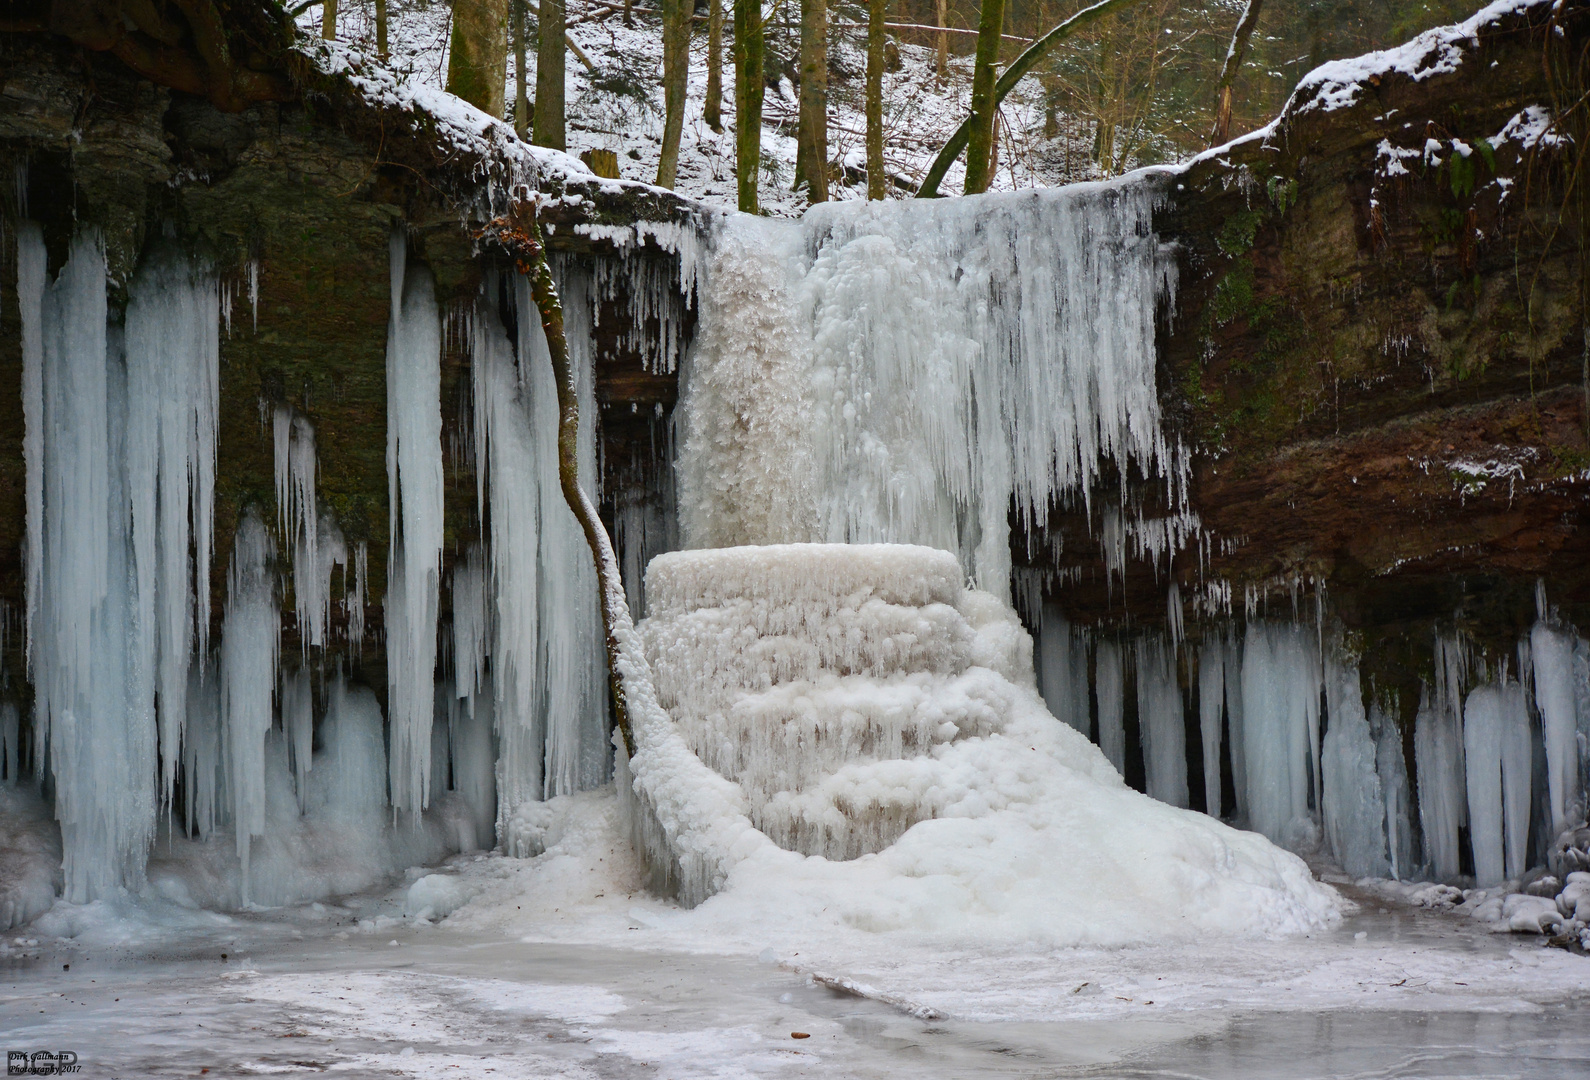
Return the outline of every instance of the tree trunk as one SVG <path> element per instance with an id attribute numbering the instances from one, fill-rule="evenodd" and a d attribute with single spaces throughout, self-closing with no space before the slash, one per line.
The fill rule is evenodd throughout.
<path id="1" fill-rule="evenodd" d="M 593 504 L 580 486 L 578 472 L 579 404 L 574 370 L 569 362 L 561 303 L 546 258 L 539 225 L 532 217 L 526 230 L 512 227 L 497 234 L 514 257 L 519 272 L 525 276 L 545 333 L 558 399 L 558 461 L 561 489 L 566 502 L 581 526 L 595 562 L 600 593 L 599 600 L 604 625 L 609 685 L 616 726 L 631 757 L 635 748 L 626 695 L 619 662 L 621 632 L 633 633 L 623 583 L 612 543 Z"/>
<path id="2" fill-rule="evenodd" d="M 337 0 L 323 0 L 322 35 L 323 39 L 332 40 L 336 38 L 336 26 L 338 10 Z"/>
<path id="3" fill-rule="evenodd" d="M 389 57 L 388 38 L 388 23 L 387 0 L 374 0 L 377 49 L 378 56 L 384 60 Z"/>
<path id="4" fill-rule="evenodd" d="M 1055 27 L 1029 46 L 1000 75 L 994 89 L 992 106 L 996 108 L 1025 75 L 1038 65 L 1054 46 L 1091 22 L 1129 6 L 1138 0 L 1102 0 L 1084 9 Z M 968 145 L 974 117 L 969 116 L 952 134 L 935 158 L 918 190 L 917 197 L 926 198 L 938 197 L 938 187 L 951 164 Z"/>
<path id="5" fill-rule="evenodd" d="M 828 23 L 827 0 L 801 0 L 800 51 L 800 86 L 796 175 L 796 185 L 806 184 L 809 203 L 824 202 L 828 199 L 827 104 L 827 69 L 826 46 Z"/>
<path id="6" fill-rule="evenodd" d="M 723 0 L 709 0 L 708 29 L 708 72 L 703 117 L 708 126 L 715 132 L 721 132 L 723 127 L 721 118 L 722 74 Z"/>
<path id="7" fill-rule="evenodd" d="M 760 143 L 764 80 L 764 31 L 760 0 L 734 0 L 734 40 L 736 119 L 736 169 L 739 210 L 749 213 L 759 213 L 758 186 L 760 166 Z"/>
<path id="8" fill-rule="evenodd" d="M 663 83 L 665 107 L 665 118 L 656 183 L 659 187 L 672 189 L 675 183 L 685 107 L 689 59 L 690 30 L 693 5 L 692 0 L 661 0 L 663 31 Z"/>
<path id="9" fill-rule="evenodd" d="M 503 111 L 507 47 L 507 0 L 456 0 L 454 7 L 446 90 L 495 117 L 501 117 Z"/>
<path id="10" fill-rule="evenodd" d="M 996 70 L 1000 48 L 1005 0 L 982 0 L 971 99 L 970 121 L 964 194 L 976 194 L 986 191 L 991 180 L 991 161 L 994 118 L 998 103 L 995 92 L 998 74 Z"/>
<path id="11" fill-rule="evenodd" d="M 865 94 L 866 126 L 865 143 L 866 151 L 867 194 L 869 200 L 885 199 L 886 174 L 883 153 L 882 110 L 882 78 L 884 63 L 886 0 L 870 0 L 867 39 L 866 85 Z"/>
<path id="12" fill-rule="evenodd" d="M 1221 70 L 1217 93 L 1216 120 L 1210 137 L 1211 145 L 1219 145 L 1229 141 L 1232 109 L 1232 87 L 1252 35 L 1256 27 L 1262 5 L 1262 0 L 1248 0 L 1238 24 Z"/>
<path id="13" fill-rule="evenodd" d="M 947 0 L 937 0 L 936 10 L 937 24 L 941 31 L 937 36 L 936 72 L 938 80 L 941 85 L 947 80 L 948 68 L 948 34 L 943 32 L 947 25 Z"/>
<path id="14" fill-rule="evenodd" d="M 530 121 L 530 109 L 527 91 L 526 57 L 526 23 L 525 0 L 511 0 L 513 24 L 512 30 L 516 68 L 515 88 L 514 124 L 516 134 L 521 140 L 528 137 Z"/>
<path id="15" fill-rule="evenodd" d="M 532 140 L 535 144 L 559 150 L 566 150 L 565 113 L 565 43 L 566 27 L 564 0 L 539 0 L 537 71 Z"/>

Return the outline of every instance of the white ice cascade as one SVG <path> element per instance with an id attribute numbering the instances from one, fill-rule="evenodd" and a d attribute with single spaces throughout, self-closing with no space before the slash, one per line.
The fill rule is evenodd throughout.
<path id="1" fill-rule="evenodd" d="M 78 903 L 142 882 L 159 791 L 169 797 L 179 755 L 191 650 L 208 624 L 208 571 L 215 451 L 218 304 L 213 276 L 168 251 L 156 252 L 131 281 L 125 323 L 112 323 L 107 305 L 105 254 L 98 233 L 84 230 L 70 242 L 66 264 L 51 281 L 41 229 L 26 221 L 18 228 L 18 297 L 23 327 L 23 388 L 27 523 L 27 645 L 35 692 L 36 745 L 47 750 L 63 837 L 66 897 Z"/>
<path id="2" fill-rule="evenodd" d="M 511 343 L 493 304 L 482 301 L 476 310 L 472 343 L 476 434 L 483 520 L 490 520 L 489 615 L 480 625 L 492 627 L 491 676 L 499 741 L 498 796 L 502 815 L 523 803 L 594 786 L 607 780 L 606 706 L 601 629 L 594 564 L 583 533 L 563 498 L 557 464 L 558 401 L 545 338 L 525 283 L 516 280 L 514 301 L 519 315 L 517 341 Z M 589 351 L 589 294 L 579 276 L 565 274 L 561 283 L 568 349 L 580 399 L 579 470 L 583 478 L 595 477 L 594 392 Z"/>
<path id="3" fill-rule="evenodd" d="M 331 610 L 330 581 L 334 566 L 343 565 L 346 579 L 349 557 L 343 536 L 329 514 L 319 508 L 316 485 L 318 469 L 314 427 L 309 418 L 290 406 L 278 405 L 273 414 L 273 454 L 278 523 L 287 551 L 291 553 L 295 617 L 303 651 L 327 646 Z"/>
<path id="4" fill-rule="evenodd" d="M 242 902 L 250 901 L 250 859 L 252 839 L 266 832 L 266 743 L 273 721 L 273 705 L 279 655 L 280 617 L 275 581 L 274 543 L 257 513 L 251 509 L 242 516 L 234 542 L 222 636 L 221 720 L 227 759 L 225 777 L 231 796 L 237 854 L 241 862 Z"/>
<path id="5" fill-rule="evenodd" d="M 435 678 L 443 509 L 440 392 L 441 324 L 430 271 L 421 265 L 407 266 L 407 243 L 400 229 L 391 236 L 391 311 L 387 352 L 387 458 L 391 541 L 386 605 L 390 738 L 390 782 L 393 808 L 417 815 L 430 803 L 431 731 L 435 708 Z"/>
<path id="6" fill-rule="evenodd" d="M 1162 433 L 1155 375 L 1155 313 L 1173 290 L 1173 266 L 1153 232 L 1154 180 L 1133 180 L 965 200 L 824 204 L 796 223 L 734 218 L 715 237 L 696 342 L 683 370 L 683 439 L 679 455 L 681 529 L 686 547 L 799 541 L 916 543 L 954 551 L 978 586 L 1009 599 L 1009 507 L 1038 518 L 1060 497 L 1086 499 L 1105 462 L 1167 480 L 1173 505 L 1182 505 L 1185 461 Z"/>
<path id="7" fill-rule="evenodd" d="M 128 397 L 127 460 L 139 631 L 146 659 L 156 663 L 162 800 L 170 803 L 177 770 L 191 655 L 205 655 L 210 619 L 209 591 L 219 395 L 219 296 L 216 277 L 164 247 L 149 258 L 132 283 L 124 322 Z"/>

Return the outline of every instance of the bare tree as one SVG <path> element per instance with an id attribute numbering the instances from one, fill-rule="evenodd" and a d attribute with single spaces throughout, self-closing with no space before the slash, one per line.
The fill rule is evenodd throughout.
<path id="1" fill-rule="evenodd" d="M 493 116 L 500 117 L 503 112 L 507 46 L 507 0 L 455 0 L 449 54 L 447 90 Z"/>
<path id="2" fill-rule="evenodd" d="M 795 183 L 806 185 L 809 203 L 825 202 L 828 197 L 828 162 L 827 139 L 828 116 L 827 39 L 828 21 L 827 0 L 800 0 L 800 84 Z"/>
<path id="3" fill-rule="evenodd" d="M 941 85 L 947 80 L 948 72 L 948 34 L 943 31 L 947 28 L 948 0 L 937 0 L 936 5 L 937 26 L 941 29 L 937 36 L 936 65 L 937 79 Z"/>
<path id="4" fill-rule="evenodd" d="M 527 92 L 526 51 L 526 0 L 512 0 L 513 42 L 516 68 L 515 87 L 514 125 L 517 136 L 522 140 L 528 137 L 530 118 L 530 109 Z"/>
<path id="5" fill-rule="evenodd" d="M 1248 0 L 1235 31 L 1221 70 L 1217 94 L 1216 117 L 1210 139 L 1211 145 L 1218 145 L 1228 142 L 1232 115 L 1232 87 L 1252 35 L 1256 27 L 1262 5 L 1262 0 Z"/>
<path id="6" fill-rule="evenodd" d="M 761 123 L 764 88 L 764 28 L 760 0 L 734 0 L 734 46 L 736 113 L 736 167 L 738 206 L 742 212 L 759 213 L 758 189 L 761 143 Z"/>
<path id="7" fill-rule="evenodd" d="M 374 5 L 377 52 L 379 57 L 385 59 L 389 56 L 388 41 L 388 21 L 387 0 L 376 0 Z"/>
<path id="8" fill-rule="evenodd" d="M 540 0 L 538 15 L 538 40 L 536 90 L 533 112 L 532 139 L 535 144 L 559 150 L 566 150 L 565 109 L 565 46 L 566 25 L 564 0 Z"/>
<path id="9" fill-rule="evenodd" d="M 885 58 L 885 38 L 886 0 L 870 0 L 867 34 L 866 88 L 865 92 L 867 193 L 869 201 L 885 199 L 886 171 L 883 154 L 882 81 Z"/>
<path id="10" fill-rule="evenodd" d="M 964 194 L 976 194 L 986 191 L 992 179 L 991 165 L 994 120 L 998 105 L 995 91 L 998 74 L 996 70 L 1002 34 L 1005 0 L 982 0 L 972 90 Z"/>
<path id="11" fill-rule="evenodd" d="M 723 0 L 708 0 L 709 5 L 708 24 L 708 66 L 706 94 L 703 110 L 703 118 L 710 128 L 718 133 L 722 131 L 721 103 L 722 97 L 722 74 Z"/>
<path id="12" fill-rule="evenodd" d="M 665 115 L 656 185 L 672 189 L 675 183 L 685 107 L 688 75 L 690 30 L 693 5 L 692 0 L 661 0 L 663 31 L 663 80 Z"/>
<path id="13" fill-rule="evenodd" d="M 338 9 L 337 0 L 323 0 L 322 28 L 322 38 L 328 40 L 334 40 L 337 35 L 336 28 Z"/>

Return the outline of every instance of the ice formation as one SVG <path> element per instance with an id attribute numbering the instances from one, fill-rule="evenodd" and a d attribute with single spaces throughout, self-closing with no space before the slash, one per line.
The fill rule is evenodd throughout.
<path id="1" fill-rule="evenodd" d="M 585 537 L 563 497 L 558 470 L 556 392 L 545 336 L 523 281 L 515 283 L 518 318 L 517 340 L 510 340 L 494 306 L 483 301 L 475 312 L 472 344 L 478 472 L 484 479 L 482 517 L 490 521 L 490 622 L 495 630 L 490 656 L 500 757 L 499 803 L 505 813 L 522 803 L 597 785 L 607 779 L 606 692 L 595 569 Z M 594 395 L 588 348 L 588 295 L 580 278 L 568 277 L 562 284 L 566 330 L 582 403 L 578 453 L 581 477 L 595 476 Z"/>
<path id="2" fill-rule="evenodd" d="M 227 754 L 227 784 L 232 796 L 232 814 L 237 852 L 242 868 L 242 900 L 249 903 L 251 840 L 265 832 L 267 737 L 274 721 L 273 700 L 277 675 L 280 617 L 273 572 L 274 545 L 258 514 L 249 511 L 238 527 L 229 575 L 222 643 L 221 723 Z"/>
<path id="3" fill-rule="evenodd" d="M 1107 463 L 1161 477 L 1179 493 L 1183 466 L 1162 432 L 1155 383 L 1154 319 L 1171 292 L 1172 268 L 1151 228 L 1154 182 L 1136 177 L 1120 182 L 963 200 L 824 204 L 795 225 L 737 218 L 724 225 L 708 263 L 698 336 L 682 372 L 683 441 L 678 457 L 681 536 L 687 547 L 803 541 L 918 543 L 956 552 L 978 586 L 1009 599 L 1009 507 L 1031 518 L 1062 497 L 1083 500 Z"/>
<path id="4" fill-rule="evenodd" d="M 56 812 L 62 825 L 67 897 L 85 901 L 141 880 L 158 801 L 170 802 L 176 775 L 192 655 L 204 648 L 209 622 L 208 585 L 213 509 L 218 380 L 218 310 L 215 278 L 202 267 L 162 247 L 150 254 L 129 285 L 126 314 L 118 326 L 109 317 L 102 241 L 88 230 L 72 239 L 66 263 L 50 282 L 41 230 L 24 221 L 17 232 L 19 306 L 22 314 L 27 527 L 27 651 L 35 688 L 35 739 L 48 745 L 57 787 Z"/>
<path id="5" fill-rule="evenodd" d="M 295 616 L 303 652 L 328 645 L 331 606 L 330 585 L 334 566 L 343 565 L 346 581 L 349 559 L 343 536 L 327 512 L 319 507 L 317 488 L 317 460 L 314 428 L 309 418 L 289 406 L 278 405 L 272 414 L 274 474 L 279 526 L 286 550 L 291 556 Z"/>
<path id="6" fill-rule="evenodd" d="M 391 791 L 394 808 L 417 815 L 428 805 L 441 564 L 443 492 L 440 396 L 441 323 L 429 269 L 408 265 L 405 235 L 395 229 L 390 251 L 391 301 L 387 354 L 387 463 L 391 541 L 386 612 L 391 753 Z"/>
<path id="7" fill-rule="evenodd" d="M 687 551 L 658 557 L 647 574 L 649 617 L 640 629 L 662 719 L 643 709 L 637 728 L 638 753 L 625 769 L 650 805 L 653 861 L 715 852 L 721 882 L 677 881 L 688 902 L 722 888 L 714 904 L 756 906 L 772 914 L 819 902 L 836 905 L 845 921 L 872 930 L 903 928 L 1074 943 L 1128 941 L 1140 935 L 1137 897 L 1177 895 L 1176 934 L 1299 931 L 1333 920 L 1336 900 L 1311 880 L 1301 862 L 1261 838 L 1133 792 L 1087 737 L 1048 714 L 1035 690 L 1030 641 L 1008 605 L 990 594 L 964 589 L 955 555 L 911 545 L 795 545 Z"/>

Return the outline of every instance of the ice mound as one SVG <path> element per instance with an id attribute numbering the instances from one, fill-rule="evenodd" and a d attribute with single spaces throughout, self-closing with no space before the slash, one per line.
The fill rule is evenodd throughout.
<path id="1" fill-rule="evenodd" d="M 1323 927 L 1337 918 L 1339 901 L 1298 859 L 1262 838 L 1133 792 L 1095 745 L 1048 713 L 1034 688 L 1031 641 L 1007 604 L 963 586 L 955 556 L 915 545 L 794 545 L 675 552 L 653 560 L 646 583 L 649 618 L 638 627 L 661 712 L 637 723 L 637 755 L 620 774 L 621 786 L 633 782 L 649 861 L 715 867 L 711 881 L 681 881 L 687 904 L 706 899 L 723 919 L 835 921 L 863 931 L 913 931 L 957 937 L 1107 944 L 1218 933 L 1296 933 Z"/>

